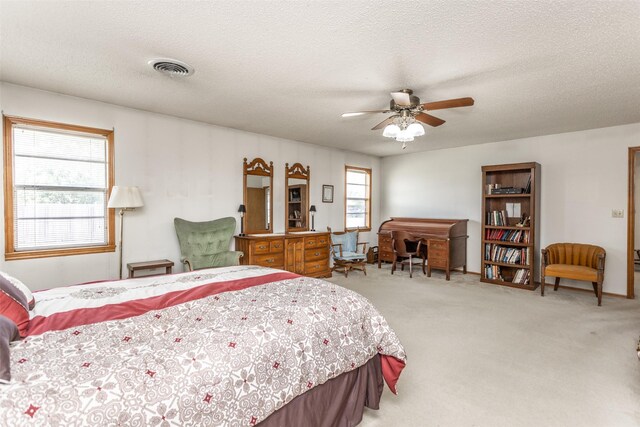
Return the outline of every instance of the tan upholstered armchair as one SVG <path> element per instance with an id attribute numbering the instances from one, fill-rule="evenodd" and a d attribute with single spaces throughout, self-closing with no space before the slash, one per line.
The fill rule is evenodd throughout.
<path id="1" fill-rule="evenodd" d="M 601 306 L 606 252 L 603 248 L 593 245 L 573 243 L 555 243 L 542 250 L 541 271 L 541 295 L 544 296 L 545 280 L 546 276 L 551 276 L 555 277 L 554 291 L 557 291 L 561 277 L 562 278 L 592 282 L 593 288 L 598 300 L 598 306 Z"/>

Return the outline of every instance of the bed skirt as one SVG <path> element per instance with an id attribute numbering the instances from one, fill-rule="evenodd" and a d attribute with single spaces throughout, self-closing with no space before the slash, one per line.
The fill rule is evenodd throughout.
<path id="1" fill-rule="evenodd" d="M 360 367 L 330 380 L 293 399 L 290 403 L 273 413 L 258 425 L 262 427 L 300 426 L 319 427 L 349 427 L 357 425 L 361 422 L 365 406 L 372 409 L 379 409 L 380 398 L 383 390 L 383 380 L 380 357 L 377 353 L 373 358 Z"/>

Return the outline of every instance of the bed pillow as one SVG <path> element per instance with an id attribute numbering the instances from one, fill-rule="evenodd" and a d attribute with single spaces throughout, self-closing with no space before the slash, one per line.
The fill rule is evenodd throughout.
<path id="1" fill-rule="evenodd" d="M 0 272 L 0 276 L 4 277 L 5 279 L 17 288 L 24 294 L 29 306 L 29 310 L 33 309 L 35 305 L 35 300 L 33 295 L 29 288 L 23 283 L 19 280 L 11 276 L 4 272 Z"/>
<path id="2" fill-rule="evenodd" d="M 0 275 L 0 315 L 7 317 L 17 325 L 21 337 L 26 336 L 26 332 L 29 324 L 29 312 L 27 299 L 23 292 L 22 292 L 3 276 Z"/>
<path id="3" fill-rule="evenodd" d="M 19 339 L 19 332 L 15 323 L 10 319 L 4 316 L 0 315 L 0 383 L 9 383 L 11 378 L 10 363 L 10 351 L 9 342 Z"/>

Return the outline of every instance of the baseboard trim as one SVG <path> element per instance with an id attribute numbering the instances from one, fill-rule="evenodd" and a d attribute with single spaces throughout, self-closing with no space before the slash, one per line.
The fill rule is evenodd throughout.
<path id="1" fill-rule="evenodd" d="M 587 292 L 593 294 L 594 298 L 595 296 L 595 292 L 591 289 L 586 289 L 563 285 L 559 285 L 559 288 L 564 289 L 575 291 Z M 625 295 L 616 293 L 606 292 L 603 291 L 603 296 L 607 296 L 626 299 L 628 297 Z M 546 289 L 552 288 L 555 285 L 553 284 L 546 283 L 545 286 Z"/>
<path id="2" fill-rule="evenodd" d="M 559 288 L 574 291 L 578 291 L 591 293 L 595 295 L 592 289 L 588 289 L 569 286 L 563 285 L 559 285 Z M 609 292 L 603 292 L 603 296 L 607 296 L 611 297 L 627 299 L 627 295 L 615 293 Z M 480 272 L 467 271 L 467 274 L 471 274 L 480 276 Z M 544 288 L 552 287 L 555 285 L 547 283 Z M 454 271 L 462 272 L 462 270 L 455 269 Z"/>

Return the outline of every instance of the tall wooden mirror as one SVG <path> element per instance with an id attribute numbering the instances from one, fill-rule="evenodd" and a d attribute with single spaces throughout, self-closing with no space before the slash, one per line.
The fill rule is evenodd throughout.
<path id="1" fill-rule="evenodd" d="M 285 227 L 287 232 L 296 231 L 307 231 L 309 228 L 308 218 L 310 170 L 309 166 L 305 169 L 300 163 L 296 163 L 291 166 L 287 163 L 285 169 Z"/>
<path id="2" fill-rule="evenodd" d="M 245 233 L 249 234 L 256 233 L 272 233 L 273 229 L 273 161 L 268 164 L 261 158 L 256 158 L 249 163 L 245 157 L 243 165 L 244 183 L 243 198 L 246 212 L 243 218 Z"/>

